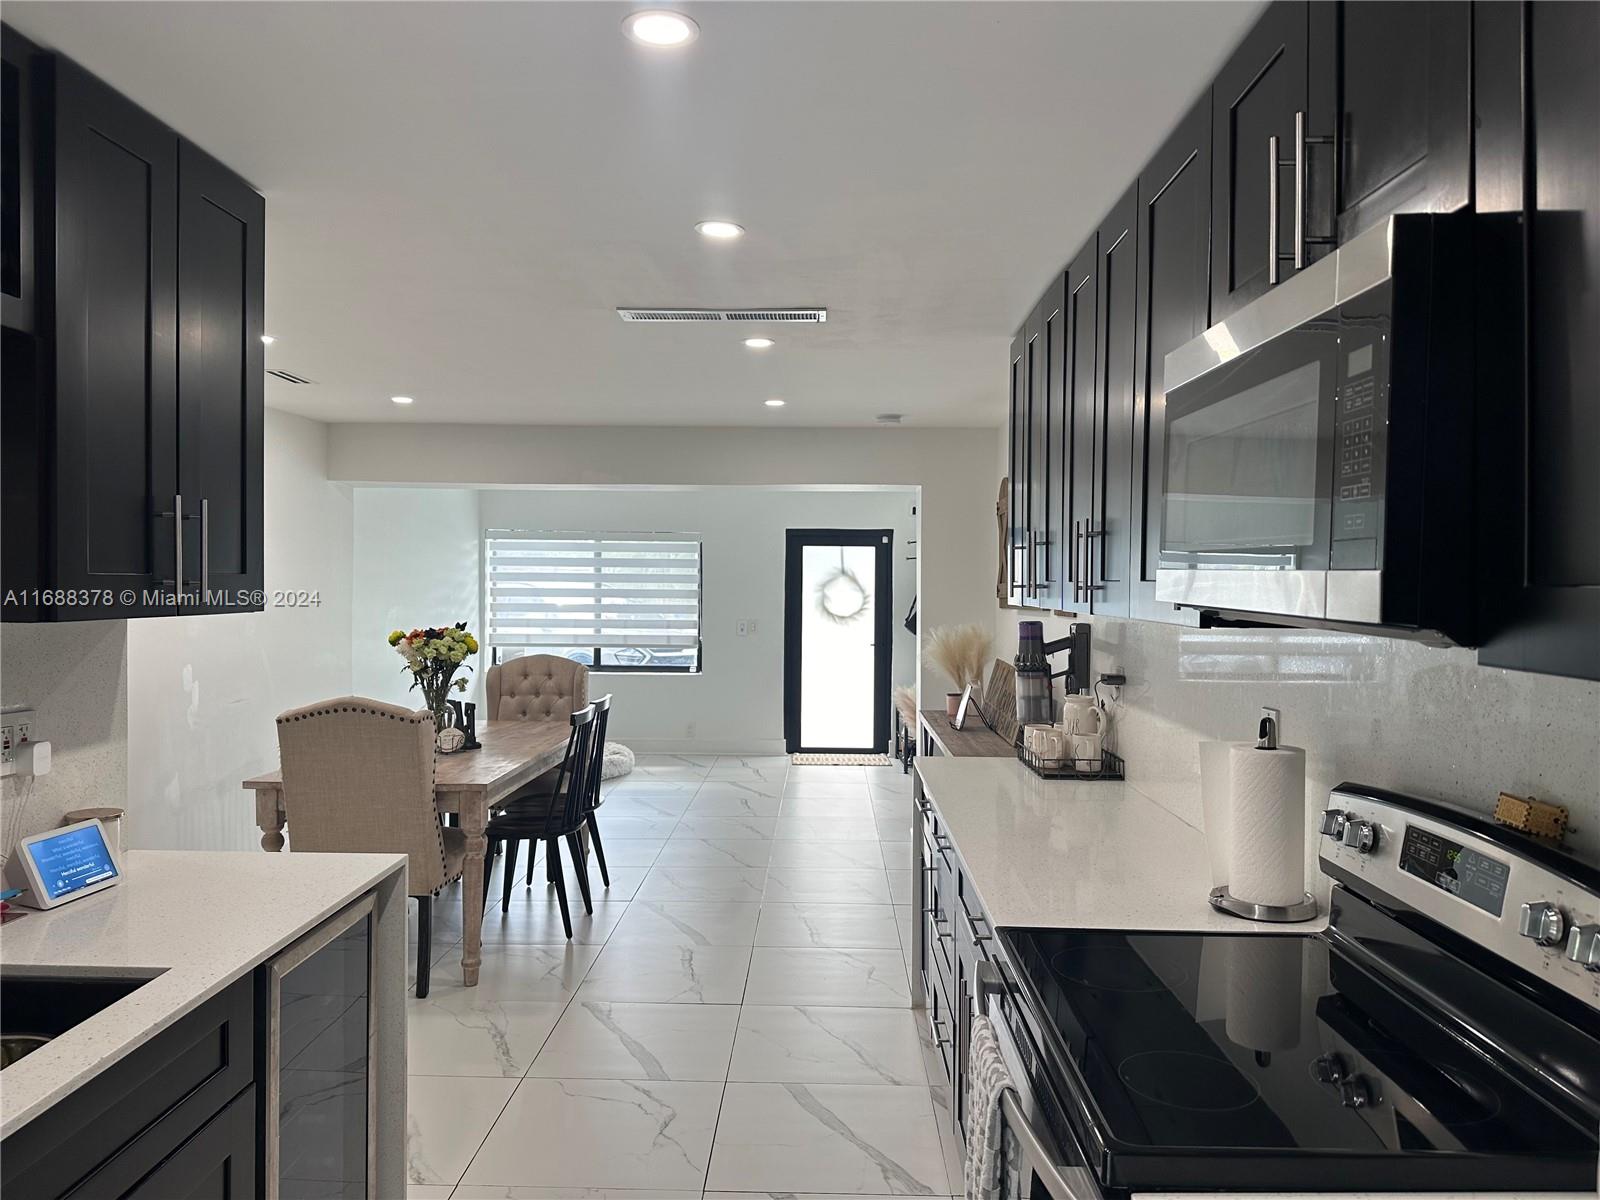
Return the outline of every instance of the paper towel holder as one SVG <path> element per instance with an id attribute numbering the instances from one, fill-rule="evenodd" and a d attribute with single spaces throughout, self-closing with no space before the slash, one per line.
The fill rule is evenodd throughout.
<path id="1" fill-rule="evenodd" d="M 1318 905 L 1311 893 L 1306 893 L 1302 901 L 1286 906 L 1258 904 L 1233 897 L 1225 885 L 1213 888 L 1209 895 L 1209 903 L 1216 910 L 1250 920 L 1275 923 L 1293 923 L 1314 919 L 1318 914 Z"/>

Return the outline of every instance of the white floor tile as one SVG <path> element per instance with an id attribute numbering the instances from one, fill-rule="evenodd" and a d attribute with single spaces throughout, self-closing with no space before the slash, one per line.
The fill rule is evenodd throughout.
<path id="1" fill-rule="evenodd" d="M 595 1188 L 578 1186 L 564 1187 L 472 1185 L 462 1184 L 457 1187 L 449 1200 L 701 1200 L 703 1194 L 698 1188 L 684 1190 Z M 745 1196 L 741 1200 L 761 1200 L 757 1197 Z M 806 1200 L 797 1196 L 794 1200 Z"/>
<path id="2" fill-rule="evenodd" d="M 761 906 L 759 923 L 755 932 L 755 945 L 770 947 L 795 947 L 899 949 L 900 939 L 893 909 L 886 905 L 825 904 L 821 905 L 766 903 Z"/>
<path id="3" fill-rule="evenodd" d="M 705 817 L 777 817 L 782 803 L 779 797 L 752 793 L 734 794 L 719 792 L 708 792 L 703 788 L 693 799 L 686 814 Z"/>
<path id="4" fill-rule="evenodd" d="M 810 869 L 882 869 L 884 865 L 879 842 L 870 840 L 850 842 L 819 842 L 787 840 L 773 843 L 769 865 Z"/>
<path id="5" fill-rule="evenodd" d="M 606 822 L 609 818 L 624 817 L 667 818 L 680 816 L 688 807 L 695 793 L 687 791 L 667 793 L 639 792 L 616 792 L 605 796 L 596 814 L 604 838 L 606 830 Z"/>
<path id="6" fill-rule="evenodd" d="M 764 899 L 769 902 L 819 904 L 839 903 L 850 904 L 890 903 L 889 884 L 882 869 L 808 869 L 784 866 L 769 868 Z"/>
<path id="7" fill-rule="evenodd" d="M 471 989 L 463 988 L 460 964 L 460 946 L 455 947 L 433 967 L 430 999 L 447 998 L 452 993 L 469 992 L 484 1000 L 558 1000 L 569 998 L 576 990 L 600 952 L 600 946 L 572 942 L 556 945 L 507 944 L 484 947 L 478 985 Z"/>
<path id="8" fill-rule="evenodd" d="M 487 1000 L 475 996 L 476 989 L 434 991 L 427 1000 L 410 999 L 407 1004 L 408 1072 L 414 1076 L 484 1076 L 516 1079 L 525 1074 L 565 1009 L 566 1001 Z"/>
<path id="9" fill-rule="evenodd" d="M 689 776 L 679 779 L 673 779 L 631 774 L 602 784 L 602 795 L 608 797 L 626 795 L 692 795 L 704 780 L 698 776 Z"/>
<path id="10" fill-rule="evenodd" d="M 875 791 L 888 791 L 910 795 L 913 790 L 915 775 L 914 771 L 906 771 L 898 765 L 883 767 L 868 767 L 863 770 L 869 785 Z"/>
<path id="11" fill-rule="evenodd" d="M 743 1082 L 852 1083 L 926 1087 L 927 1083 L 915 1018 L 910 1010 L 866 1008 L 745 1005 L 741 1010 L 729 1079 Z"/>
<path id="12" fill-rule="evenodd" d="M 609 944 L 614 946 L 632 943 L 660 946 L 749 946 L 755 943 L 758 917 L 765 921 L 765 907 L 759 904 L 734 902 L 663 902 L 635 900 L 612 933 Z"/>
<path id="13" fill-rule="evenodd" d="M 765 868 L 707 867 L 673 867 L 658 865 L 653 867 L 638 892 L 638 898 L 656 901 L 717 901 L 758 902 L 762 899 L 767 873 Z"/>
<path id="14" fill-rule="evenodd" d="M 460 1178 L 516 1088 L 516 1080 L 503 1079 L 432 1076 L 408 1078 L 407 1177 L 409 1184 L 455 1184 Z"/>
<path id="15" fill-rule="evenodd" d="M 598 818 L 601 825 L 602 838 L 606 841 L 637 839 L 664 839 L 670 836 L 678 822 L 676 817 L 612 816 L 606 813 L 603 807 Z"/>
<path id="16" fill-rule="evenodd" d="M 498 901 L 498 889 L 492 889 L 490 905 L 484 915 L 482 934 L 486 954 L 489 947 L 511 944 L 556 946 L 567 940 L 555 894 L 543 879 L 544 866 L 536 866 L 535 886 L 530 890 L 518 883 L 514 888 L 509 912 L 501 913 Z M 593 915 L 585 914 L 574 880 L 568 878 L 569 902 L 574 942 L 602 945 L 626 910 L 626 899 L 608 899 L 597 889 Z M 593 886 L 599 887 L 599 871 L 591 866 Z M 642 873 L 648 868 L 630 868 Z"/>
<path id="17" fill-rule="evenodd" d="M 887 794 L 874 791 L 869 801 L 875 819 L 881 823 L 897 823 L 910 830 L 915 812 L 910 795 Z"/>
<path id="18" fill-rule="evenodd" d="M 886 870 L 892 902 L 896 904 L 909 905 L 914 901 L 914 872 L 909 869 Z"/>
<path id="19" fill-rule="evenodd" d="M 789 778 L 834 782 L 848 782 L 862 784 L 866 781 L 865 769 L 859 766 L 839 766 L 804 764 L 795 764 L 790 767 Z"/>
<path id="20" fill-rule="evenodd" d="M 870 818 L 854 819 L 836 819 L 779 815 L 773 836 L 785 840 L 842 841 L 877 840 L 879 834 L 878 827 Z"/>
<path id="21" fill-rule="evenodd" d="M 762 868 L 767 866 L 772 852 L 772 842 L 755 839 L 708 839 L 678 838 L 666 843 L 666 848 L 658 857 L 655 865 L 670 867 L 689 867 L 710 866 Z"/>
<path id="22" fill-rule="evenodd" d="M 879 842 L 883 865 L 889 871 L 907 871 L 914 870 L 911 843 L 907 841 L 884 840 Z"/>
<path id="23" fill-rule="evenodd" d="M 635 769 L 665 769 L 684 770 L 704 772 L 716 764 L 718 756 L 709 754 L 685 754 L 664 752 L 643 754 L 635 756 Z"/>
<path id="24" fill-rule="evenodd" d="M 621 943 L 607 946 L 579 994 L 579 1000 L 603 1000 L 650 1003 L 738 1004 L 742 1001 L 751 953 L 750 947 L 702 946 L 668 946 Z"/>
<path id="25" fill-rule="evenodd" d="M 855 781 L 803 778 L 797 779 L 792 775 L 786 780 L 783 793 L 784 797 L 825 798 L 848 798 L 860 800 L 865 803 L 870 801 L 870 793 L 866 783 Z"/>
<path id="26" fill-rule="evenodd" d="M 749 1004 L 784 1004 L 880 1007 L 909 1007 L 911 995 L 901 951 L 886 949 L 791 948 L 757 947 L 753 952 L 744 999 Z"/>
<path id="27" fill-rule="evenodd" d="M 411 1184 L 407 1186 L 405 1200 L 451 1200 L 454 1185 Z"/>
<path id="28" fill-rule="evenodd" d="M 736 770 L 714 769 L 708 776 L 699 793 L 703 795 L 713 794 L 732 795 L 740 794 L 781 795 L 786 775 L 782 770 Z"/>
<path id="29" fill-rule="evenodd" d="M 712 1189 L 867 1194 L 949 1195 L 949 1184 L 928 1093 L 925 1088 L 858 1085 L 731 1083 L 727 1086 L 707 1183 Z"/>
<path id="30" fill-rule="evenodd" d="M 467 1171 L 467 1183 L 518 1184 L 536 1176 L 544 1185 L 642 1189 L 647 1190 L 692 1189 L 703 1185 L 723 1087 L 721 1083 L 530 1079 L 524 1080 Z"/>
<path id="31" fill-rule="evenodd" d="M 722 755 L 717 758 L 713 771 L 741 768 L 747 770 L 774 771 L 781 774 L 790 770 L 791 761 L 787 755 L 754 755 L 748 756 Z"/>
<path id="32" fill-rule="evenodd" d="M 672 838 L 706 838 L 711 839 L 744 838 L 770 839 L 774 836 L 778 819 L 774 817 L 709 817 L 691 813 L 685 815 L 673 832 Z"/>
<path id="33" fill-rule="evenodd" d="M 872 808 L 865 797 L 838 796 L 784 795 L 780 816 L 859 821 L 874 820 Z"/>
<path id="34" fill-rule="evenodd" d="M 722 1081 L 726 1078 L 740 1010 L 737 1005 L 693 1004 L 648 1004 L 579 999 L 569 1006 L 528 1073 L 534 1077 Z M 920 1052 L 915 1065 L 921 1083 Z"/>
<path id="35" fill-rule="evenodd" d="M 603 846 L 608 866 L 638 866 L 647 867 L 654 864 L 662 847 L 666 844 L 666 839 L 623 839 L 611 837 L 608 826 L 608 810 L 602 810 L 597 819 L 600 825 Z"/>

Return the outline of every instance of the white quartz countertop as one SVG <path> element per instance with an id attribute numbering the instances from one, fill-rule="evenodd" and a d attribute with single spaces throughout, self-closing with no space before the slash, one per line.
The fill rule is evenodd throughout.
<path id="1" fill-rule="evenodd" d="M 1014 758 L 918 758 L 916 769 L 994 926 L 1234 933 L 1312 932 L 1325 927 L 1325 915 L 1292 926 L 1257 923 L 1217 912 L 1207 903 L 1211 885 L 1204 835 L 1127 783 L 1044 781 Z"/>
<path id="2" fill-rule="evenodd" d="M 34 912 L 0 926 L 0 968 L 7 974 L 150 975 L 147 984 L 0 1072 L 0 1139 L 15 1130 L 353 900 L 406 867 L 406 856 L 390 854 L 266 854 L 259 852 L 131 851 L 123 855 L 124 882 L 51 911 Z"/>

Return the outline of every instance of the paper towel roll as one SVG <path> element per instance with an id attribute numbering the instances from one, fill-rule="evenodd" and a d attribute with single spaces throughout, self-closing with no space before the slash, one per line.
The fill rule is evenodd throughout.
<path id="1" fill-rule="evenodd" d="M 1301 1029 L 1302 937 L 1252 936 L 1230 938 L 1227 943 L 1227 996 L 1224 1025 L 1228 1039 L 1235 1044 L 1256 1051 L 1288 1050 L 1298 1045 Z"/>
<path id="2" fill-rule="evenodd" d="M 1233 746 L 1247 744 L 1216 741 L 1201 741 L 1199 747 L 1203 829 L 1206 840 L 1212 887 L 1222 886 L 1228 882 L 1230 853 L 1229 822 L 1231 800 L 1229 755 Z"/>
<path id="3" fill-rule="evenodd" d="M 1302 748 L 1284 746 L 1272 751 L 1236 745 L 1230 749 L 1229 862 L 1228 891 L 1237 899 L 1257 904 L 1285 906 L 1299 902 L 1304 898 L 1305 836 L 1305 756 Z"/>

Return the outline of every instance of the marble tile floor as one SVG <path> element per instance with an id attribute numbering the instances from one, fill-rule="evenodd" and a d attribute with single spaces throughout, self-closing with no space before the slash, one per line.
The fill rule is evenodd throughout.
<path id="1" fill-rule="evenodd" d="M 481 986 L 461 988 L 459 894 L 452 891 L 435 904 L 432 994 L 409 1002 L 409 1196 L 414 1200 L 755 1200 L 767 1195 L 816 1200 L 885 1195 L 954 1196 L 961 1188 L 960 1163 L 942 1126 L 949 1103 L 923 1016 L 910 1008 L 909 923 L 905 884 L 911 781 L 896 768 L 790 767 L 782 756 L 641 755 L 635 773 L 607 784 L 600 822 L 616 886 L 605 894 L 591 862 L 596 913 L 584 917 L 571 879 L 576 937 L 566 942 L 541 861 L 531 890 L 518 878 L 507 914 L 494 902 L 485 918 Z"/>

